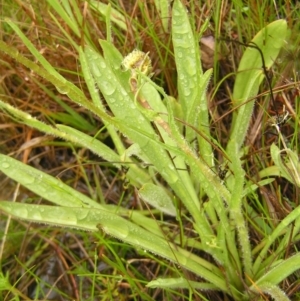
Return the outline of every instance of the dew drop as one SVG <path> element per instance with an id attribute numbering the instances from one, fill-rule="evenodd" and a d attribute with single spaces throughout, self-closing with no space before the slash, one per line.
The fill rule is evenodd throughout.
<path id="1" fill-rule="evenodd" d="M 44 175 L 40 174 L 36 177 L 35 178 L 35 184 L 41 183 L 43 178 L 43 176 Z"/>
<path id="2" fill-rule="evenodd" d="M 92 69 L 92 70 L 94 77 L 100 77 L 101 75 L 101 73 L 98 67 L 96 66 L 95 65 Z"/>
<path id="3" fill-rule="evenodd" d="M 105 62 L 101 61 L 100 63 L 100 67 L 104 69 L 105 67 L 106 69 L 106 65 Z"/>
<path id="4" fill-rule="evenodd" d="M 4 162 L 0 165 L 4 168 L 5 168 L 5 169 L 10 167 L 10 164 L 6 162 Z"/>
<path id="5" fill-rule="evenodd" d="M 170 170 L 175 170 L 174 165 L 173 164 L 169 164 L 168 166 Z"/>
<path id="6" fill-rule="evenodd" d="M 181 35 L 177 35 L 177 36 L 173 38 L 173 43 L 177 45 L 177 47 L 180 47 L 186 50 L 187 49 L 190 47 L 188 43 L 187 44 L 183 36 L 186 32 L 185 32 Z"/>
<path id="7" fill-rule="evenodd" d="M 173 8 L 173 15 L 176 16 L 180 16 L 181 14 L 181 12 L 175 8 Z M 173 20 L 173 21 L 174 22 L 176 19 Z"/>
<path id="8" fill-rule="evenodd" d="M 58 86 L 58 84 L 56 87 L 57 91 L 61 94 L 68 94 L 69 92 L 69 87 L 68 87 L 65 85 Z"/>
<path id="9" fill-rule="evenodd" d="M 185 69 L 187 73 L 191 76 L 195 75 L 196 73 L 196 67 L 193 61 L 194 60 L 192 60 L 188 58 L 187 59 L 184 66 L 185 66 Z"/>
<path id="10" fill-rule="evenodd" d="M 89 214 L 90 211 L 86 210 L 81 210 L 83 211 L 78 212 L 76 216 L 78 220 L 83 220 L 87 218 Z"/>
<path id="11" fill-rule="evenodd" d="M 14 208 L 14 215 L 19 217 L 24 218 L 26 219 L 28 216 L 28 210 L 23 208 Z"/>
<path id="12" fill-rule="evenodd" d="M 136 107 L 134 103 L 129 103 L 129 107 L 132 109 L 136 109 Z"/>
<path id="13" fill-rule="evenodd" d="M 184 95 L 186 96 L 190 96 L 191 92 L 190 89 L 186 89 L 188 88 L 184 89 Z"/>
<path id="14" fill-rule="evenodd" d="M 163 169 L 161 173 L 162 177 L 165 177 L 163 178 L 168 179 L 168 182 L 172 184 L 178 181 L 178 175 L 176 173 L 168 171 L 170 170 L 168 169 L 164 169 L 164 171 Z"/>
<path id="15" fill-rule="evenodd" d="M 128 94 L 126 90 L 122 88 L 121 87 L 120 91 L 123 96 L 127 96 Z"/>
<path id="16" fill-rule="evenodd" d="M 37 211 L 32 214 L 32 219 L 37 220 L 43 220 L 42 216 L 41 216 L 40 212 Z"/>
<path id="17" fill-rule="evenodd" d="M 109 82 L 106 81 L 102 81 L 101 85 L 101 89 L 103 93 L 107 95 L 111 95 L 115 92 L 116 88 L 116 87 Z"/>
<path id="18" fill-rule="evenodd" d="M 27 174 L 24 178 L 23 183 L 26 185 L 35 183 L 35 177 L 31 176 Z"/>

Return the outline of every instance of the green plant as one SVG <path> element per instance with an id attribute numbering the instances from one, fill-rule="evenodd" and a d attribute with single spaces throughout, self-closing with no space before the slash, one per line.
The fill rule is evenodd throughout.
<path id="1" fill-rule="evenodd" d="M 59 93 L 66 95 L 75 103 L 85 108 L 102 120 L 117 150 L 113 150 L 95 137 L 90 136 L 75 128 L 60 124 L 53 126 L 46 124 L 5 102 L 0 102 L 1 109 L 17 121 L 90 150 L 119 169 L 124 165 L 129 168 L 126 177 L 139 192 L 141 198 L 159 211 L 176 217 L 180 226 L 180 233 L 184 234 L 184 225 L 190 221 L 196 238 L 178 235 L 172 240 L 167 239 L 171 229 L 162 231 L 160 222 L 139 212 L 112 205 L 100 204 L 71 188 L 57 179 L 5 155 L 0 155 L 0 171 L 56 206 L 26 204 L 1 201 L 0 208 L 6 213 L 25 220 L 92 231 L 102 231 L 137 248 L 148 251 L 171 261 L 183 268 L 191 271 L 203 280 L 197 282 L 183 279 L 181 275 L 175 278 L 153 280 L 146 286 L 170 289 L 176 287 L 189 289 L 193 293 L 198 294 L 198 290 L 212 290 L 221 291 L 237 300 L 249 300 L 270 295 L 276 300 L 288 300 L 278 284 L 300 267 L 299 253 L 284 259 L 284 251 L 289 243 L 298 241 L 299 219 L 299 208 L 295 209 L 281 221 L 272 232 L 262 218 L 255 223 L 260 232 L 267 232 L 258 246 L 251 247 L 247 218 L 242 206 L 248 210 L 249 220 L 256 215 L 245 202 L 247 193 L 255 193 L 255 189 L 273 180 L 263 180 L 249 188 L 244 169 L 240 158 L 245 136 L 249 126 L 255 100 L 248 101 L 256 96 L 263 77 L 261 54 L 255 49 L 247 48 L 240 63 L 233 93 L 233 104 L 236 108 L 228 144 L 222 152 L 232 172 L 225 185 L 215 171 L 214 148 L 223 149 L 210 135 L 206 91 L 213 70 L 202 72 L 199 50 L 197 44 L 199 37 L 194 34 L 184 7 L 180 1 L 174 1 L 172 17 L 172 35 L 178 80 L 178 100 L 174 100 L 152 81 L 150 61 L 147 54 L 135 52 L 138 56 L 133 63 L 128 63 L 108 39 L 99 41 L 104 55 L 102 57 L 89 42 L 83 49 L 74 44 L 78 50 L 83 77 L 88 87 L 92 101 L 88 100 L 80 89 L 60 75 L 43 57 L 12 21 L 6 22 L 14 29 L 40 65 L 25 58 L 0 40 L 0 50 L 55 85 Z M 280 20 L 268 25 L 256 35 L 253 41 L 261 50 L 265 58 L 266 67 L 270 68 L 279 53 L 287 33 L 286 21 Z M 298 185 L 297 170 L 298 162 L 290 150 L 290 162 L 284 163 L 280 160 L 274 160 L 279 172 Z M 281 240 L 276 252 L 267 253 L 277 239 Z M 208 260 L 198 255 L 194 250 L 205 252 L 213 259 Z M 110 110 L 108 114 L 96 88 L 97 86 Z M 130 139 L 130 147 L 126 146 L 119 133 Z M 293 168 L 295 176 L 289 178 L 286 166 Z M 181 214 L 178 205 L 180 201 L 186 210 Z M 273 146 L 274 158 L 279 156 L 279 151 Z M 130 163 L 143 163 L 148 169 Z M 187 126 L 183 135 L 183 124 Z M 108 18 L 107 29 L 111 25 Z M 194 146 L 196 140 L 198 152 Z"/>

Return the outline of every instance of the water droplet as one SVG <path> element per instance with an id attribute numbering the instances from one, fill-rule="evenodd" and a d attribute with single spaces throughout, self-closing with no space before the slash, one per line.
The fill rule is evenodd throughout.
<path id="1" fill-rule="evenodd" d="M 186 88 L 184 90 L 184 94 L 185 96 L 189 96 L 191 93 L 190 89 Z"/>
<path id="2" fill-rule="evenodd" d="M 105 62 L 103 61 L 100 62 L 100 67 L 104 69 L 107 67 Z"/>
<path id="3" fill-rule="evenodd" d="M 127 96 L 128 94 L 126 90 L 122 88 L 118 91 L 120 91 L 122 95 Z"/>
<path id="4" fill-rule="evenodd" d="M 196 74 L 196 67 L 193 60 L 191 58 L 187 57 L 184 67 L 187 73 L 192 76 L 192 75 Z"/>
<path id="5" fill-rule="evenodd" d="M 178 175 L 174 172 L 169 172 L 171 171 L 167 168 L 165 169 L 161 172 L 161 175 L 166 179 L 168 179 L 168 182 L 173 184 L 174 183 L 178 181 Z"/>
<path id="6" fill-rule="evenodd" d="M 26 185 L 35 183 L 35 177 L 33 176 L 31 176 L 28 174 L 24 177 L 23 184 Z"/>
<path id="7" fill-rule="evenodd" d="M 184 35 L 177 35 L 177 36 L 173 38 L 173 43 L 176 44 L 177 47 L 180 47 L 185 49 L 190 48 L 189 44 L 186 42 L 183 36 Z"/>
<path id="8" fill-rule="evenodd" d="M 170 170 L 175 170 L 175 168 L 173 164 L 169 164 L 168 166 Z"/>
<path id="9" fill-rule="evenodd" d="M 130 104 L 129 102 L 129 107 L 132 109 L 136 109 L 136 107 L 134 103 L 132 101 Z"/>
<path id="10" fill-rule="evenodd" d="M 115 92 L 116 88 L 116 87 L 109 82 L 107 81 L 102 81 L 101 84 L 101 89 L 102 93 L 103 93 L 107 95 L 111 95 Z"/>
<path id="11" fill-rule="evenodd" d="M 95 64 L 92 68 L 92 72 L 95 78 L 96 77 L 100 77 L 101 75 L 101 73 L 99 69 Z"/>
<path id="12" fill-rule="evenodd" d="M 6 162 L 4 162 L 1 164 L 2 168 L 6 168 L 5 169 L 10 167 L 10 164 Z"/>
<path id="13" fill-rule="evenodd" d="M 86 219 L 90 212 L 91 212 L 93 211 L 83 210 L 79 212 L 78 212 L 76 216 L 78 220 L 82 220 Z"/>
<path id="14" fill-rule="evenodd" d="M 42 182 L 43 176 L 44 175 L 40 174 L 39 175 L 35 177 L 35 184 L 38 184 Z"/>
<path id="15" fill-rule="evenodd" d="M 32 218 L 32 219 L 37 220 L 43 220 L 42 216 L 41 216 L 40 212 L 36 211 L 34 213 L 33 211 Z"/>
<path id="16" fill-rule="evenodd" d="M 23 208 L 14 208 L 13 212 L 14 212 L 15 215 L 23 218 L 27 218 L 28 216 L 28 210 Z"/>
<path id="17" fill-rule="evenodd" d="M 190 81 L 188 86 L 189 86 L 190 89 L 194 89 L 195 87 L 196 86 L 194 81 Z"/>
<path id="18" fill-rule="evenodd" d="M 69 87 L 66 85 L 57 86 L 59 85 L 56 86 L 57 91 L 61 94 L 68 94 L 69 92 Z"/>
<path id="19" fill-rule="evenodd" d="M 175 8 L 173 8 L 173 15 L 176 16 L 180 16 L 181 15 L 181 11 Z M 174 20 L 173 21 L 174 23 Z"/>

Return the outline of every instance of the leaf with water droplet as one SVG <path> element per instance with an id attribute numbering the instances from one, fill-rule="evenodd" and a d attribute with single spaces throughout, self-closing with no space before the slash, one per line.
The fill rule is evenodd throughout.
<path id="1" fill-rule="evenodd" d="M 182 277 L 178 278 L 160 278 L 153 280 L 146 285 L 147 287 L 154 288 L 162 288 L 167 289 L 165 288 L 172 289 L 188 289 L 192 288 L 202 290 L 218 290 L 218 288 L 213 285 L 209 283 L 199 282 L 188 280 L 185 278 Z"/>
<path id="2" fill-rule="evenodd" d="M 172 216 L 176 216 L 176 209 L 172 201 L 172 200 L 164 188 L 158 186 L 151 183 L 147 183 L 143 185 L 139 191 L 139 195 L 141 198 L 143 200 L 149 204 L 163 212 Z"/>
<path id="3" fill-rule="evenodd" d="M 19 161 L 4 155 L 0 154 L 0 170 L 9 177 L 13 179 L 38 195 L 56 204 L 71 207 L 92 207 L 101 208 L 100 205 L 89 198 L 73 189 L 59 180 L 49 175 L 23 163 Z M 8 164 L 10 168 L 7 168 Z"/>
<path id="4" fill-rule="evenodd" d="M 194 272 L 211 283 L 213 283 L 226 292 L 228 289 L 227 283 L 217 267 L 203 259 L 200 259 L 186 250 L 174 245 L 163 238 L 152 233 L 126 219 L 104 209 L 76 208 L 54 206 L 38 205 L 33 205 L 2 201 L 0 203 L 0 210 L 15 217 L 29 221 L 58 226 L 76 228 L 89 231 L 98 231 L 99 228 L 103 229 L 106 233 L 134 246 L 153 253 L 168 259 Z"/>
<path id="5" fill-rule="evenodd" d="M 211 68 L 204 75 L 201 66 L 199 45 L 197 39 L 194 35 L 185 6 L 179 1 L 175 1 L 173 7 L 172 30 L 172 35 L 175 57 L 176 67 L 178 75 L 178 97 L 183 109 L 184 119 L 186 123 L 199 129 L 205 136 L 209 137 L 209 113 L 207 105 L 206 91 L 212 72 Z M 201 149 L 201 154 L 203 158 L 211 158 L 212 149 L 211 145 L 206 139 L 199 137 L 191 127 L 187 127 L 185 136 L 187 141 L 193 141 L 197 139 L 199 143 L 199 149 Z M 207 160 L 207 165 L 212 166 L 212 160 Z M 197 108 L 201 108 L 200 112 Z M 201 33 L 204 29 L 204 28 L 201 29 Z"/>
<path id="6" fill-rule="evenodd" d="M 231 135 L 232 146 L 228 145 L 227 149 L 236 147 L 238 153 L 241 146 L 242 146 L 249 127 L 252 116 L 255 100 L 254 96 L 258 93 L 260 85 L 263 79 L 263 64 L 262 59 L 264 59 L 265 67 L 270 68 L 274 63 L 285 41 L 287 33 L 287 22 L 282 19 L 273 22 L 269 24 L 258 33 L 256 35 L 248 45 L 243 55 L 238 68 L 238 72 L 235 81 L 232 99 L 234 106 L 238 108 L 233 116 Z M 249 98 L 253 98 L 252 101 L 247 102 Z M 237 147 L 233 144 L 237 143 Z M 236 152 L 233 156 L 237 156 Z"/>
<path id="7" fill-rule="evenodd" d="M 64 84 L 60 85 L 56 85 L 56 87 L 57 91 L 61 94 L 68 94 L 70 91 L 69 87 L 67 85 L 63 85 Z"/>

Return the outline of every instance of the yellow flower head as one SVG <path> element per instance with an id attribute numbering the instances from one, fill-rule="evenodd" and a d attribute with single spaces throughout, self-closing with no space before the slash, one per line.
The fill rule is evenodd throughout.
<path id="1" fill-rule="evenodd" d="M 132 74 L 132 75 L 136 75 L 136 70 L 138 70 L 144 74 L 147 75 L 151 74 L 152 68 L 151 60 L 148 55 L 150 53 L 145 53 L 139 50 L 135 49 L 123 59 L 122 64 L 123 67 L 125 71 L 130 70 L 131 70 Z"/>

